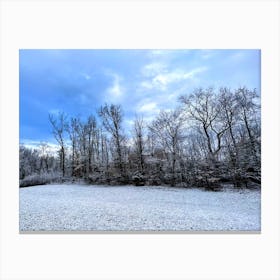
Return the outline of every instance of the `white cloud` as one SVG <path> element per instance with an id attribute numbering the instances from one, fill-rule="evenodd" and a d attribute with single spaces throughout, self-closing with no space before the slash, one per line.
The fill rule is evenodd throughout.
<path id="1" fill-rule="evenodd" d="M 194 77 L 195 75 L 204 71 L 208 68 L 204 67 L 201 67 L 192 70 L 188 72 L 185 72 L 181 70 L 173 71 L 175 72 L 170 72 L 166 74 L 161 74 L 155 77 L 154 80 L 155 81 L 163 84 L 164 85 L 182 80 L 190 79 Z"/>
<path id="2" fill-rule="evenodd" d="M 165 64 L 157 62 L 153 62 L 155 63 L 151 63 L 144 66 L 142 70 L 142 74 L 147 77 L 150 77 L 156 75 L 160 73 L 163 73 L 167 71 L 167 66 Z"/>
<path id="3" fill-rule="evenodd" d="M 141 106 L 138 110 L 138 112 L 146 113 L 147 112 L 158 112 L 159 110 L 157 104 L 158 103 L 152 102 L 148 102 L 150 103 L 146 103 L 142 105 Z"/>
<path id="4" fill-rule="evenodd" d="M 118 97 L 122 95 L 122 92 L 121 87 L 119 82 L 119 78 L 116 77 L 114 80 L 112 87 L 109 88 L 108 91 L 110 94 L 116 97 Z"/>
<path id="5" fill-rule="evenodd" d="M 143 81 L 140 83 L 140 87 L 144 88 L 145 89 L 152 89 L 154 86 L 152 82 L 148 81 Z"/>
<path id="6" fill-rule="evenodd" d="M 152 79 L 143 81 L 140 84 L 141 87 L 148 89 L 152 89 L 152 88 L 160 90 L 165 91 L 169 85 L 176 82 L 180 82 L 186 80 L 194 79 L 196 75 L 203 72 L 207 70 L 207 67 L 199 67 L 189 71 L 184 71 L 180 69 L 176 69 L 176 70 L 158 74 L 153 76 Z"/>
<path id="7" fill-rule="evenodd" d="M 123 96 L 125 92 L 125 89 L 122 83 L 123 78 L 119 75 L 117 73 L 109 72 L 108 71 L 107 75 L 112 77 L 112 83 L 110 87 L 106 89 L 107 96 L 111 102 L 119 102 Z"/>

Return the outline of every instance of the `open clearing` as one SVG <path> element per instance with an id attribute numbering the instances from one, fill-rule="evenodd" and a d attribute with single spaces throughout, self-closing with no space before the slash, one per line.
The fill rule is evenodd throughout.
<path id="1" fill-rule="evenodd" d="M 261 195 L 260 191 L 235 191 L 209 192 L 196 189 L 184 189 L 164 187 L 104 186 L 72 185 L 45 185 L 20 189 L 20 211 L 19 215 L 20 231 L 83 231 L 87 230 L 96 231 L 171 231 L 248 231 L 261 231 L 260 217 Z"/>

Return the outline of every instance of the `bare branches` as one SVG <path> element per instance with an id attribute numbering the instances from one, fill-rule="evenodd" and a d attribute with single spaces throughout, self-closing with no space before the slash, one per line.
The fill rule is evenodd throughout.
<path id="1" fill-rule="evenodd" d="M 65 175 L 65 162 L 66 152 L 65 137 L 65 133 L 67 129 L 68 124 L 67 123 L 67 117 L 65 113 L 61 112 L 56 116 L 50 114 L 49 116 L 49 120 L 52 126 L 53 130 L 53 134 L 60 147 L 59 155 L 60 159 L 60 165 L 63 178 Z"/>
<path id="2" fill-rule="evenodd" d="M 149 127 L 150 131 L 157 135 L 161 144 L 162 148 L 166 151 L 167 159 L 169 154 L 171 155 L 171 166 L 172 180 L 171 185 L 175 185 L 175 173 L 176 165 L 179 155 L 179 147 L 183 139 L 183 129 L 184 119 L 182 115 L 182 111 L 178 109 L 171 112 L 162 111 Z"/>
<path id="3" fill-rule="evenodd" d="M 120 106 L 111 104 L 111 105 L 106 104 L 100 108 L 99 113 L 100 118 L 101 116 L 103 126 L 112 136 L 114 140 L 116 150 L 116 154 L 117 158 L 116 159 L 118 168 L 122 176 L 124 175 L 123 150 L 122 146 L 125 138 L 124 137 L 121 133 L 121 124 L 123 116 L 123 114 Z"/>
<path id="4" fill-rule="evenodd" d="M 49 116 L 54 136 L 59 146 L 59 155 L 58 160 L 63 176 L 67 175 L 80 178 L 85 178 L 94 182 L 135 183 L 131 177 L 137 177 L 138 183 L 161 184 L 206 185 L 211 188 L 211 184 L 218 184 L 218 180 L 228 180 L 238 186 L 247 182 L 247 176 L 260 178 L 260 151 L 261 147 L 260 128 L 260 108 L 259 97 L 255 90 L 249 90 L 244 87 L 234 91 L 225 87 L 216 91 L 212 88 L 194 90 L 191 94 L 180 96 L 181 105 L 178 109 L 162 111 L 156 115 L 150 123 L 146 123 L 141 117 L 136 117 L 133 124 L 131 136 L 123 131 L 123 112 L 120 105 L 108 104 L 101 106 L 96 115 L 94 114 L 83 120 L 77 117 L 68 119 L 64 113 Z M 51 169 L 50 157 L 44 157 L 45 150 L 39 155 L 42 168 L 32 163 L 32 170 Z M 28 169 L 24 167 L 21 162 L 21 177 L 28 173 Z M 27 157 L 32 159 L 36 158 L 35 154 Z M 249 176 L 247 170 L 251 170 Z"/>
<path id="5" fill-rule="evenodd" d="M 135 149 L 138 161 L 138 166 L 141 174 L 142 173 L 143 174 L 145 168 L 144 153 L 145 145 L 144 134 L 145 126 L 143 118 L 137 117 L 136 117 L 134 121 L 134 128 L 133 132 L 134 142 Z"/>

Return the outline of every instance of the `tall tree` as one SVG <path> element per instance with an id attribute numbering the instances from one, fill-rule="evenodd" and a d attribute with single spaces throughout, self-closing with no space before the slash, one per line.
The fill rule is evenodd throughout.
<path id="1" fill-rule="evenodd" d="M 101 117 L 104 128 L 111 134 L 115 148 L 116 152 L 115 154 L 116 156 L 117 167 L 121 175 L 123 176 L 125 172 L 124 167 L 122 148 L 123 144 L 124 144 L 125 138 L 123 134 L 122 133 L 122 128 L 121 126 L 123 117 L 123 113 L 120 105 L 116 105 L 112 104 L 110 105 L 106 104 L 100 108 L 99 111 L 99 116 Z"/>
<path id="2" fill-rule="evenodd" d="M 86 146 L 87 152 L 86 171 L 86 176 L 88 177 L 90 172 L 92 171 L 92 166 L 94 158 L 94 152 L 98 153 L 97 152 L 97 148 L 98 144 L 97 143 L 99 139 L 98 140 L 97 133 L 97 126 L 95 117 L 92 115 L 90 115 L 87 120 L 87 122 L 85 126 L 85 130 L 87 137 L 87 141 Z"/>
<path id="3" fill-rule="evenodd" d="M 158 116 L 152 123 L 150 127 L 149 127 L 151 131 L 157 135 L 161 144 L 162 148 L 166 151 L 167 158 L 170 158 L 171 164 L 171 185 L 174 186 L 176 182 L 176 175 L 175 177 L 176 170 L 176 166 L 179 156 L 180 146 L 184 138 L 183 132 L 184 118 L 181 110 L 177 110 L 169 111 L 170 112 L 164 111 L 160 112 Z"/>
<path id="4" fill-rule="evenodd" d="M 144 151 L 145 147 L 144 138 L 144 131 L 145 127 L 144 123 L 143 118 L 137 117 L 134 121 L 133 139 L 134 141 L 135 151 L 137 156 L 138 164 L 138 168 L 141 173 L 145 172 L 144 171 L 145 166 L 144 157 Z"/>
<path id="5" fill-rule="evenodd" d="M 65 176 L 66 166 L 65 168 L 66 154 L 66 142 L 65 135 L 67 128 L 67 117 L 65 113 L 60 112 L 57 116 L 56 116 L 52 114 L 49 115 L 49 120 L 52 126 L 53 130 L 53 134 L 60 147 L 59 152 L 60 161 L 60 165 L 63 177 Z"/>
<path id="6" fill-rule="evenodd" d="M 78 152 L 78 138 L 80 122 L 80 119 L 75 117 L 72 117 L 70 121 L 70 123 L 67 127 L 67 131 L 71 142 L 71 172 L 72 176 L 76 176 L 76 168 L 77 168 L 79 163 Z"/>
<path id="7" fill-rule="evenodd" d="M 228 124 L 221 121 L 221 110 L 219 102 L 217 101 L 218 97 L 214 92 L 212 88 L 205 89 L 200 88 L 195 90 L 193 94 L 182 96 L 181 95 L 180 100 L 184 105 L 186 110 L 189 116 L 193 121 L 197 122 L 200 128 L 203 131 L 207 144 L 209 156 L 209 159 L 214 162 L 218 159 L 218 154 L 222 147 L 222 138 L 226 132 L 229 128 Z"/>
<path id="8" fill-rule="evenodd" d="M 254 160 L 260 165 L 260 141 L 258 140 L 260 137 L 260 131 L 258 128 L 258 123 L 260 123 L 259 115 L 260 106 L 258 103 L 259 98 L 255 89 L 254 90 L 250 90 L 245 87 L 236 90 L 235 95 L 238 105 L 240 109 L 240 117 L 244 124 L 246 132 L 248 136 L 251 150 L 251 154 Z"/>

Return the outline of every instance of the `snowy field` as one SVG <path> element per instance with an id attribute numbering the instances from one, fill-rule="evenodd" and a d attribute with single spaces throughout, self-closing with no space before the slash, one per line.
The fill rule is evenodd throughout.
<path id="1" fill-rule="evenodd" d="M 209 231 L 260 231 L 260 212 L 261 198 L 260 191 L 240 191 L 208 192 L 196 189 L 184 189 L 164 187 L 105 186 L 71 185 L 45 185 L 20 189 L 20 211 L 19 215 L 20 225 L 20 231 L 83 231 L 87 230 L 98 231 L 148 231 Z"/>

